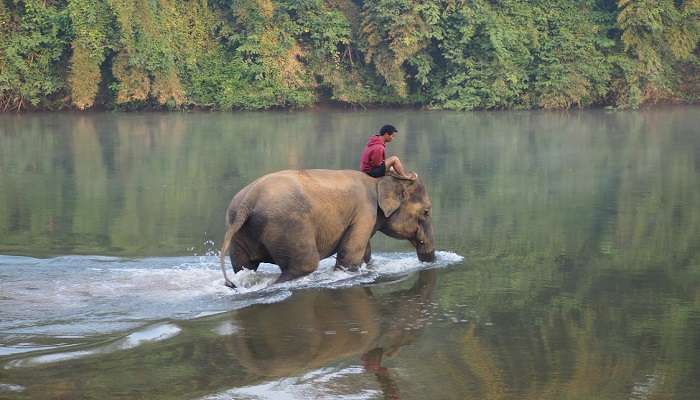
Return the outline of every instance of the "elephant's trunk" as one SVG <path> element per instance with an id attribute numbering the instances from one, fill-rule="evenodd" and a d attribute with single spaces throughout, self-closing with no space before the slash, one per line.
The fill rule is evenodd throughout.
<path id="1" fill-rule="evenodd" d="M 427 223 L 423 228 L 418 230 L 416 237 L 412 242 L 416 250 L 418 259 L 423 262 L 431 262 L 435 261 L 435 251 L 433 233 L 431 224 Z"/>
<path id="2" fill-rule="evenodd" d="M 436 258 L 435 256 L 435 252 L 433 249 L 432 251 L 426 252 L 421 252 L 417 251 L 417 255 L 419 260 L 422 262 L 434 262 Z"/>

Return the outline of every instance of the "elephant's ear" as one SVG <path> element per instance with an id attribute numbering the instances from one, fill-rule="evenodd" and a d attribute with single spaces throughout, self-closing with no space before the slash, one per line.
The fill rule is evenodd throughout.
<path id="1" fill-rule="evenodd" d="M 403 186 L 400 181 L 389 176 L 385 176 L 385 177 L 378 179 L 377 187 L 378 199 L 378 203 L 379 207 L 387 218 L 389 217 L 399 208 L 405 197 L 405 191 Z"/>

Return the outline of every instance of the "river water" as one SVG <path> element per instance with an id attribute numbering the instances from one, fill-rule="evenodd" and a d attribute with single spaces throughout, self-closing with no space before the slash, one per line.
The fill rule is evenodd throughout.
<path id="1" fill-rule="evenodd" d="M 536 112 L 467 113 L 393 110 L 238 113 L 120 113 L 0 115 L 0 399 L 383 399 L 700 399 L 700 107 L 677 107 L 632 112 L 584 111 L 564 113 Z M 367 136 L 388 122 L 400 130 L 386 152 L 397 155 L 426 182 L 432 200 L 437 259 L 432 263 L 419 263 L 409 244 L 378 235 L 371 241 L 375 259 L 355 273 L 332 271 L 334 259 L 323 260 L 313 275 L 281 285 L 270 285 L 280 271 L 272 264 L 236 276 L 239 290 L 225 288 L 217 262 L 226 206 L 237 190 L 264 173 L 291 168 L 355 169 Z"/>

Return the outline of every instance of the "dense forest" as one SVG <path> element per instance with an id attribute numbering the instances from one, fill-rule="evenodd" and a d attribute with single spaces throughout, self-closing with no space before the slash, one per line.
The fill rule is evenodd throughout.
<path id="1" fill-rule="evenodd" d="M 324 102 L 351 105 L 402 105 L 454 110 L 560 108 L 601 106 L 632 108 L 659 102 L 692 103 L 700 100 L 700 0 L 307 0 L 25 0 L 0 0 L 0 110 L 64 109 L 240 109 L 301 108 Z"/>

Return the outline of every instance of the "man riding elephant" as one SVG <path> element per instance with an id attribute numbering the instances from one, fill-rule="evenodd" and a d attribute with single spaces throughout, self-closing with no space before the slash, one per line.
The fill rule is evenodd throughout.
<path id="1" fill-rule="evenodd" d="M 360 166 L 360 170 L 371 176 L 376 178 L 385 176 L 387 172 L 393 172 L 407 179 L 416 179 L 415 173 L 407 173 L 401 161 L 397 156 L 393 156 L 386 158 L 385 153 L 386 143 L 392 142 L 398 130 L 392 125 L 384 125 L 377 134 L 370 137 L 361 155 Z"/>

